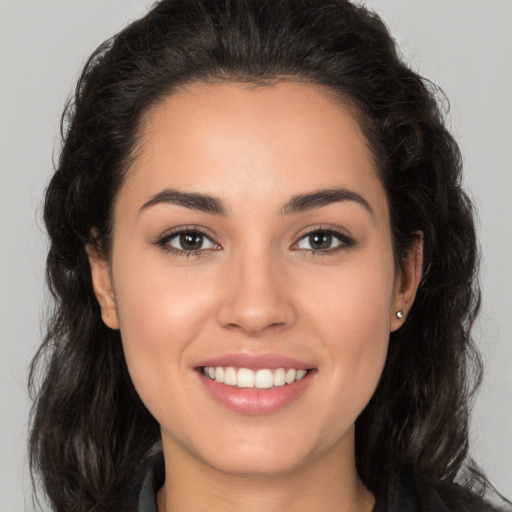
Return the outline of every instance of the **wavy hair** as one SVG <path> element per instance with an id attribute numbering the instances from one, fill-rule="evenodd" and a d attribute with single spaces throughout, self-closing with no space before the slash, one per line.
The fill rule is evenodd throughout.
<path id="1" fill-rule="evenodd" d="M 45 195 L 44 218 L 50 241 L 45 277 L 55 303 L 43 343 L 32 363 L 29 382 L 34 401 L 31 418 L 30 461 L 35 481 L 39 480 L 54 511 L 67 512 L 130 510 L 134 500 L 128 490 L 138 469 L 160 437 L 158 425 L 137 396 L 127 370 L 119 332 L 104 326 L 93 291 L 85 245 L 94 243 L 107 257 L 110 249 L 113 203 L 134 152 L 143 115 L 176 88 L 193 82 L 230 81 L 265 84 L 269 81 L 296 80 L 328 87 L 354 107 L 377 164 L 389 200 L 395 256 L 399 265 L 421 231 L 424 237 L 424 272 L 416 299 L 405 324 L 391 335 L 388 357 L 378 388 L 356 424 L 356 463 L 361 478 L 375 495 L 392 492 L 398 474 L 406 470 L 428 481 L 454 481 L 468 459 L 468 418 L 472 395 L 480 379 L 481 363 L 469 331 L 479 308 L 478 259 L 472 204 L 461 187 L 461 157 L 457 144 L 447 130 L 438 101 L 439 90 L 404 64 L 385 25 L 375 13 L 344 0 L 162 0 L 141 18 L 104 43 L 94 52 L 85 66 L 73 97 L 63 114 L 61 155 Z M 465 484 L 486 483 L 486 479 L 474 465 Z M 92 228 L 99 234 L 92 240 Z"/>

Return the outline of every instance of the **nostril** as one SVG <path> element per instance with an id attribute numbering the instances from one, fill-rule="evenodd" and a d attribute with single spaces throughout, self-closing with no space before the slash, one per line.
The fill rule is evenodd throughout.
<path id="1" fill-rule="evenodd" d="M 258 336 L 272 333 L 276 333 L 288 328 L 294 324 L 296 320 L 296 314 L 294 308 L 289 303 L 272 304 L 270 300 L 265 304 L 251 304 L 238 302 L 232 302 L 221 307 L 218 313 L 218 322 L 225 328 L 242 332 L 250 336 Z"/>

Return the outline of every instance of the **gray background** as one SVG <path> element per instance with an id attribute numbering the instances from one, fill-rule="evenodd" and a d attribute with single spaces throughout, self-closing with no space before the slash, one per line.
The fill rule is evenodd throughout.
<path id="1" fill-rule="evenodd" d="M 149 3 L 145 0 L 0 0 L 0 231 L 1 235 L 0 300 L 1 349 L 0 356 L 0 512 L 30 510 L 30 484 L 26 463 L 26 423 L 29 407 L 26 389 L 27 365 L 40 340 L 40 319 L 44 313 L 43 273 L 46 244 L 39 215 L 42 194 L 52 168 L 52 154 L 58 146 L 58 123 L 64 101 L 74 86 L 78 73 L 86 58 L 98 44 L 144 12 Z M 510 210 L 512 143 L 512 0 L 368 0 L 366 4 L 383 16 L 400 45 L 407 60 L 420 72 L 442 86 L 451 101 L 451 126 L 465 154 L 466 184 L 471 190 L 479 211 L 481 241 L 483 248 L 483 311 L 475 331 L 485 358 L 487 373 L 476 404 L 472 431 L 473 453 L 498 488 L 512 498 L 512 378 L 510 369 L 512 361 L 512 270 L 512 217 Z"/>

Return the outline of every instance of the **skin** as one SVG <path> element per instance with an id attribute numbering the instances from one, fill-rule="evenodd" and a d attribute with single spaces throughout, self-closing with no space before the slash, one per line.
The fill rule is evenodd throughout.
<path id="1" fill-rule="evenodd" d="M 191 85 L 165 99 L 144 116 L 136 155 L 115 202 L 112 252 L 108 260 L 89 247 L 93 283 L 105 324 L 121 331 L 129 371 L 141 399 L 160 424 L 166 469 L 166 481 L 158 496 L 159 511 L 176 512 L 207 509 L 211 511 L 370 511 L 375 499 L 357 477 L 354 453 L 354 422 L 372 396 L 384 366 L 390 332 L 404 323 L 395 312 L 410 309 L 420 277 L 421 244 L 410 253 L 403 271 L 397 271 L 391 241 L 389 211 L 386 195 L 366 140 L 350 110 L 320 86 L 286 82 L 260 87 L 229 83 Z M 227 410 L 203 390 L 196 368 L 199 361 L 233 352 L 255 354 L 277 353 L 303 361 L 316 369 L 308 387 L 298 399 L 272 414 L 248 415 Z M 223 201 L 225 215 L 200 211 L 166 201 L 141 208 L 159 193 L 170 188 L 183 192 L 207 194 Z M 338 201 L 283 215 L 283 207 L 293 196 L 329 189 L 346 189 L 364 198 L 372 212 L 357 200 Z M 170 252 L 157 243 L 170 229 L 193 226 L 207 233 L 202 251 L 187 255 Z M 349 246 L 333 238 L 332 249 L 311 251 L 307 232 L 313 229 L 335 229 L 354 242 Z M 180 249 L 177 237 L 168 242 Z"/>

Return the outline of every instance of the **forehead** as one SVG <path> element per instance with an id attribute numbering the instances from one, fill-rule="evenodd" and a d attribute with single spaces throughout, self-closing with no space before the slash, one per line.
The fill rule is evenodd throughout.
<path id="1" fill-rule="evenodd" d="M 229 199 L 243 195 L 248 202 L 252 197 L 274 197 L 280 201 L 283 195 L 290 195 L 330 187 L 349 187 L 371 195 L 384 195 L 368 143 L 354 114 L 354 107 L 345 103 L 330 90 L 321 86 L 294 82 L 280 82 L 269 85 L 255 86 L 228 82 L 211 84 L 203 83 L 191 85 L 171 94 L 147 112 L 142 121 L 134 159 L 127 173 L 124 188 L 132 194 L 148 197 L 167 187 L 211 194 Z"/>

